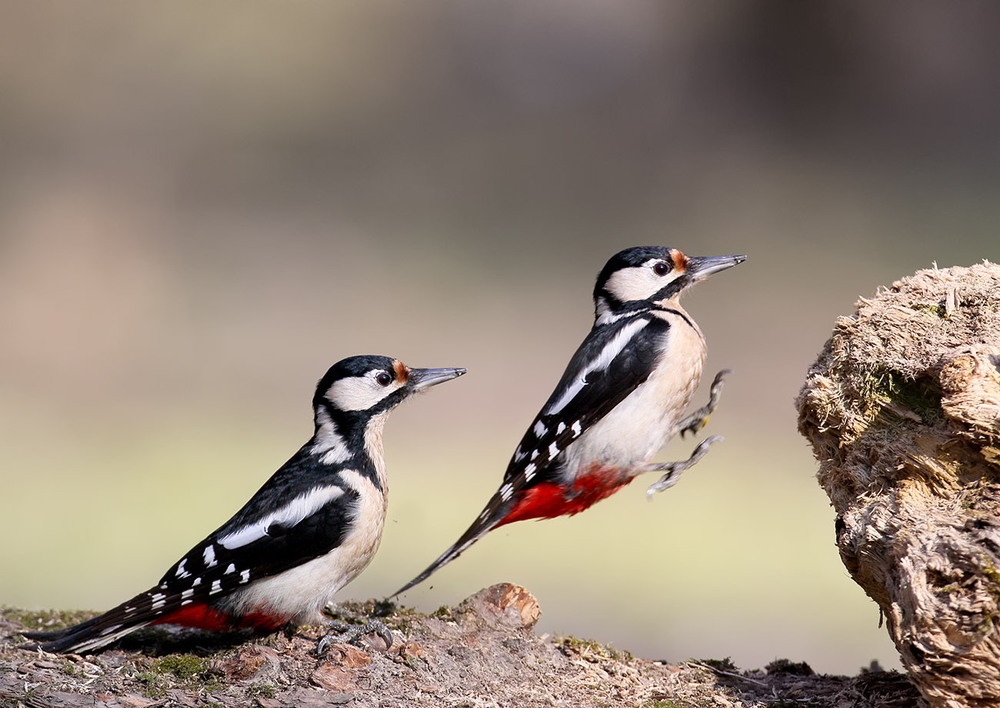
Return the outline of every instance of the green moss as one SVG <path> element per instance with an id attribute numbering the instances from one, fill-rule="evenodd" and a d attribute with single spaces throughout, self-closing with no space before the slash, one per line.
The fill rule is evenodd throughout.
<path id="1" fill-rule="evenodd" d="M 634 662 L 635 656 L 630 652 L 603 645 L 596 641 L 588 639 L 582 639 L 570 635 L 558 637 L 554 640 L 554 644 L 566 654 L 578 654 L 624 662 Z"/>
<path id="2" fill-rule="evenodd" d="M 739 673 L 739 669 L 729 656 L 723 659 L 707 659 L 696 662 L 715 670 L 718 671 L 733 673 Z"/>
<path id="3" fill-rule="evenodd" d="M 945 317 L 945 308 L 939 304 L 918 303 L 914 303 L 909 306 L 911 310 L 932 316 L 935 318 Z"/>
<path id="4" fill-rule="evenodd" d="M 899 372 L 884 369 L 870 372 L 855 384 L 859 399 L 859 408 L 870 422 L 881 417 L 889 426 L 902 421 L 917 422 L 917 418 L 926 425 L 934 425 L 944 418 L 941 406 L 942 393 L 937 383 L 928 377 L 922 377 L 915 380 L 908 379 Z M 915 415 L 910 416 L 907 411 Z"/>
<path id="5" fill-rule="evenodd" d="M 251 698 L 257 698 L 272 699 L 277 695 L 277 690 L 275 686 L 271 684 L 261 683 L 250 684 L 246 691 L 247 696 Z"/>
<path id="6" fill-rule="evenodd" d="M 153 665 L 153 670 L 161 674 L 168 673 L 180 680 L 188 680 L 207 673 L 208 668 L 205 660 L 190 654 L 177 654 L 164 657 L 155 661 Z"/>
<path id="7" fill-rule="evenodd" d="M 447 605 L 442 605 L 429 616 L 447 621 L 452 621 L 454 617 L 453 609 Z"/>
<path id="8" fill-rule="evenodd" d="M 0 615 L 9 621 L 13 621 L 22 625 L 25 629 L 46 631 L 62 629 L 79 623 L 94 616 L 94 612 L 78 610 L 67 611 L 55 610 L 41 610 L 37 611 L 25 610 L 7 607 L 0 607 Z"/>
<path id="9" fill-rule="evenodd" d="M 167 682 L 161 674 L 153 671 L 144 671 L 136 674 L 136 680 L 140 682 L 143 686 L 142 692 L 147 698 L 158 699 L 166 695 L 166 690 Z"/>

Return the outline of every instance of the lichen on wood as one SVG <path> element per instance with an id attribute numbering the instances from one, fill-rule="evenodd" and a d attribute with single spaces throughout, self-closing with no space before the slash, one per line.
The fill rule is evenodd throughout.
<path id="1" fill-rule="evenodd" d="M 797 400 L 800 432 L 811 442 L 820 465 L 817 477 L 836 510 L 836 538 L 842 559 L 853 578 L 878 605 L 905 667 L 926 701 L 935 706 L 1000 706 L 1000 365 L 1000 266 L 986 262 L 972 267 L 922 270 L 859 302 L 854 315 L 838 319 Z"/>

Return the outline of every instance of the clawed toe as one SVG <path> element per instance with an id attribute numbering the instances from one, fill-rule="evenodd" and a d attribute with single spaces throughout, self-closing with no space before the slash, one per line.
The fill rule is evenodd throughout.
<path id="1" fill-rule="evenodd" d="M 376 620 L 372 620 L 359 624 L 352 624 L 337 620 L 329 620 L 329 625 L 334 631 L 321 638 L 317 646 L 317 652 L 318 656 L 324 656 L 333 644 L 342 643 L 347 644 L 356 643 L 365 635 L 376 634 L 384 640 L 387 649 L 393 645 L 393 634 L 383 622 Z"/>

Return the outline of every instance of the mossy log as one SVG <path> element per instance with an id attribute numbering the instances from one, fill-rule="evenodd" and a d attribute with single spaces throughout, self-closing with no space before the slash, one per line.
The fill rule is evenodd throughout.
<path id="1" fill-rule="evenodd" d="M 818 478 L 836 510 L 836 539 L 843 562 L 854 579 L 878 605 L 904 665 L 926 702 L 933 706 L 1000 706 L 1000 369 L 1000 266 L 984 263 L 968 268 L 932 269 L 919 272 L 858 303 L 855 315 L 838 319 L 833 334 L 809 372 L 797 402 L 800 432 L 811 442 L 820 464 Z"/>

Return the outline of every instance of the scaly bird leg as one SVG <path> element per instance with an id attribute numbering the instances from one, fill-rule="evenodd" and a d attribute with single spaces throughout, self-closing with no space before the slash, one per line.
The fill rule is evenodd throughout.
<path id="1" fill-rule="evenodd" d="M 317 647 L 317 654 L 321 656 L 325 655 L 331 645 L 337 643 L 355 643 L 361 638 L 367 635 L 376 634 L 382 638 L 388 649 L 393 643 L 393 635 L 386 625 L 381 621 L 372 619 L 362 622 L 354 623 L 328 618 L 326 624 L 333 630 L 319 640 Z M 327 608 L 328 613 L 331 608 Z"/>
<path id="2" fill-rule="evenodd" d="M 718 405 L 725 376 L 732 372 L 727 369 L 723 369 L 717 373 L 711 385 L 709 402 L 686 417 L 679 423 L 677 429 L 682 438 L 688 433 L 696 434 L 705 426 Z"/>
<path id="3" fill-rule="evenodd" d="M 654 493 L 663 491 L 674 485 L 678 480 L 682 472 L 693 466 L 704 457 L 711 445 L 724 439 L 722 436 L 715 435 L 708 438 L 698 445 L 688 460 L 666 463 L 659 463 L 647 465 L 643 472 L 665 472 L 661 479 L 653 484 L 648 488 L 647 493 L 650 498 Z"/>

